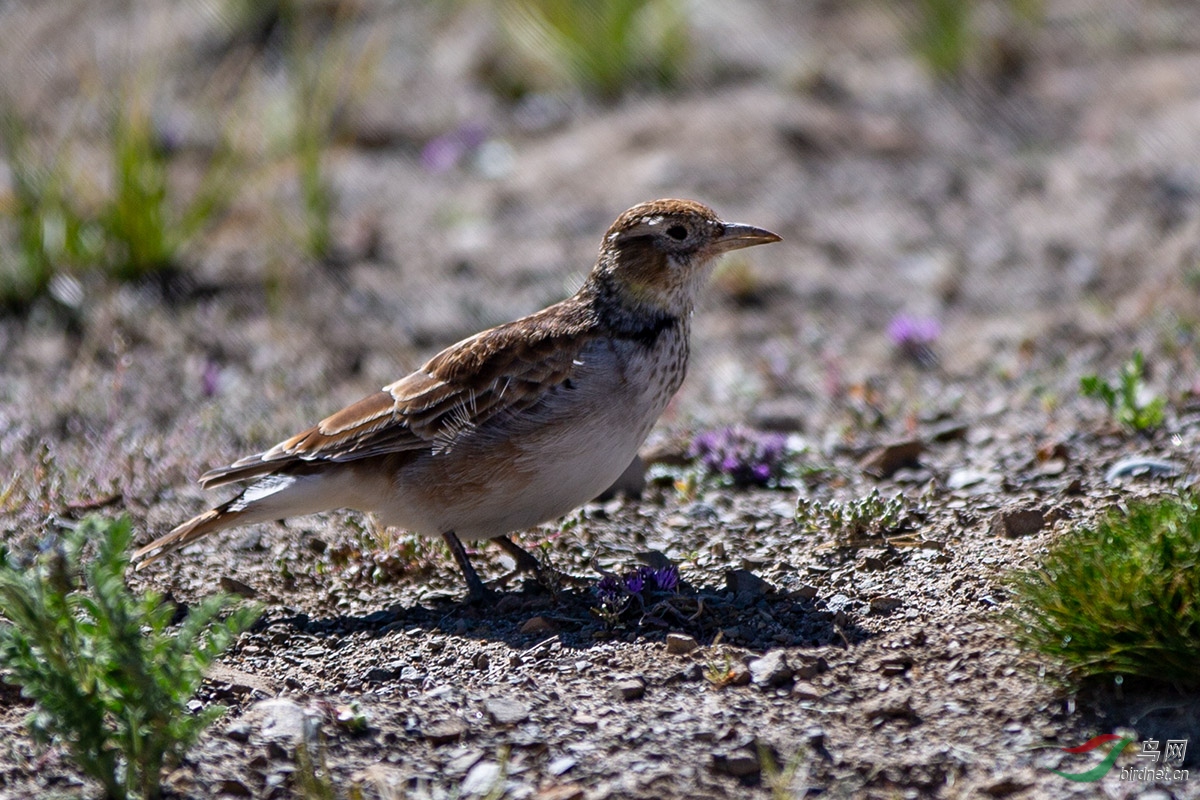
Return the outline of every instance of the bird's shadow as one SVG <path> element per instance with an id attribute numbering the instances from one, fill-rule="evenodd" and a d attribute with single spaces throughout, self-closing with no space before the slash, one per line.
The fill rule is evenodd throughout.
<path id="1" fill-rule="evenodd" d="M 605 641 L 663 641 L 670 632 L 691 635 L 701 646 L 718 642 L 754 650 L 788 647 L 812 647 L 856 644 L 871 635 L 856 624 L 853 615 L 828 609 L 822 599 L 773 590 L 740 592 L 729 588 L 681 583 L 674 591 L 647 593 L 604 604 L 594 587 L 562 589 L 552 592 L 530 583 L 521 591 L 500 593 L 481 605 L 447 597 L 434 597 L 409 607 L 396 606 L 364 615 L 312 618 L 305 614 L 261 619 L 258 628 L 284 627 L 312 636 L 335 637 L 350 635 L 384 636 L 393 631 L 418 629 L 506 644 L 521 651 L 554 636 L 565 647 L 583 650 Z"/>

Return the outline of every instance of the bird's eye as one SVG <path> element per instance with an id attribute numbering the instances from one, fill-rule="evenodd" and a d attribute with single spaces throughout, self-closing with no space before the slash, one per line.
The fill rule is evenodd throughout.
<path id="1" fill-rule="evenodd" d="M 683 241 L 687 236 L 687 229 L 682 225 L 675 224 L 666 229 L 666 234 L 677 241 Z"/>

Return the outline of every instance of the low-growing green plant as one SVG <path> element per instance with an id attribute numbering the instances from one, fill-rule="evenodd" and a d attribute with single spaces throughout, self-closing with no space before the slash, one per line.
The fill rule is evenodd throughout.
<path id="1" fill-rule="evenodd" d="M 100 234 L 97 226 L 79 212 L 60 150 L 50 154 L 42 153 L 31 142 L 24 122 L 14 110 L 5 107 L 0 113 L 0 153 L 8 166 L 11 178 L 11 196 L 0 212 L 0 216 L 7 217 L 13 226 L 13 246 L 0 246 L 0 308 L 21 309 L 48 292 L 56 275 L 80 267 L 97 257 L 101 248 Z"/>
<path id="2" fill-rule="evenodd" d="M 979 4 L 974 0 L 915 0 L 915 14 L 910 35 L 911 47 L 935 78 L 945 81 L 960 77 L 972 56 L 979 48 L 979 36 L 972 19 Z M 1007 9 L 1010 15 L 1009 25 L 1024 33 L 1043 17 L 1042 0 L 1008 0 Z"/>
<path id="3" fill-rule="evenodd" d="M 1016 600 L 1012 620 L 1016 639 L 1060 668 L 1069 680 L 1100 676 L 1136 676 L 1200 689 L 1200 498 L 1194 492 L 1130 504 L 1127 510 L 1113 511 L 1092 526 L 1079 528 L 1057 541 L 1036 567 L 1015 572 L 1008 580 Z"/>
<path id="4" fill-rule="evenodd" d="M 885 499 L 875 488 L 870 494 L 857 500 L 842 502 L 831 501 L 827 503 L 801 498 L 797 501 L 796 523 L 802 530 L 813 533 L 827 530 L 839 539 L 854 539 L 866 536 L 880 536 L 897 531 L 906 524 L 910 509 L 904 498 L 899 495 Z"/>
<path id="5" fill-rule="evenodd" d="M 555 80 L 594 91 L 610 99 L 635 85 L 670 86 L 677 82 L 683 71 L 689 52 L 689 29 L 686 8 L 679 0 L 594 0 L 587 2 L 572 0 L 505 0 L 500 7 L 505 29 L 524 59 L 548 71 Z"/>
<path id="6" fill-rule="evenodd" d="M 1144 380 L 1145 368 L 1143 355 L 1140 350 L 1135 350 L 1132 356 L 1121 368 L 1115 385 L 1092 373 L 1080 379 L 1080 390 L 1084 396 L 1101 399 L 1114 421 L 1135 431 L 1146 431 L 1160 426 L 1164 421 L 1165 398 L 1151 394 Z"/>
<path id="7" fill-rule="evenodd" d="M 169 180 L 170 152 L 162 134 L 155 130 L 153 119 L 144 100 L 135 89 L 125 89 L 113 117 L 110 142 L 113 174 L 113 189 L 99 218 L 109 250 L 110 272 L 120 280 L 132 280 L 177 267 L 182 248 L 213 222 L 232 200 L 234 191 L 235 159 L 232 148 L 223 143 L 210 161 L 197 191 L 185 202 L 172 194 Z"/>
<path id="8" fill-rule="evenodd" d="M 168 758 L 177 760 L 203 730 L 225 710 L 215 704 L 193 715 L 186 708 L 202 681 L 205 670 L 260 614 L 255 606 L 236 607 L 220 620 L 234 601 L 225 595 L 215 595 L 192 607 L 182 623 L 171 625 L 176 609 L 154 592 L 135 597 L 124 584 L 132 527 L 127 517 L 117 521 L 89 517 L 31 565 L 20 565 L 10 553 L 0 553 L 0 618 L 0 666 L 5 680 L 18 686 L 36 705 L 28 723 L 37 742 L 61 744 L 84 773 L 101 783 L 109 800 L 159 798 L 161 773 Z M 84 564 L 83 549 L 94 540 L 96 557 Z"/>

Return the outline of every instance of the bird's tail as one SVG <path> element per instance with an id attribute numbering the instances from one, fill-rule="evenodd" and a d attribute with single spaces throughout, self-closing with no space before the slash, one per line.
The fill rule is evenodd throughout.
<path id="1" fill-rule="evenodd" d="M 212 533 L 234 527 L 302 515 L 341 506 L 343 498 L 326 490 L 334 487 L 314 476 L 271 475 L 261 479 L 245 489 L 236 497 L 179 525 L 168 533 L 149 543 L 131 555 L 136 568 L 140 569 L 167 554 L 196 541 Z"/>
<path id="2" fill-rule="evenodd" d="M 235 504 L 242 498 L 239 497 L 194 517 L 179 525 L 169 532 L 134 552 L 131 557 L 138 570 L 166 555 L 211 533 L 255 521 L 247 516 L 258 516 L 244 509 L 234 509 Z"/>

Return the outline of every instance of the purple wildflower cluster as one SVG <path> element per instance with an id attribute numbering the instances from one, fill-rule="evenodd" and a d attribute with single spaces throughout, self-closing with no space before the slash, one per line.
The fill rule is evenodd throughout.
<path id="1" fill-rule="evenodd" d="M 435 137 L 426 144 L 421 153 L 421 162 L 425 169 L 432 173 L 442 173 L 453 169 L 469 155 L 482 145 L 487 138 L 487 130 L 481 124 L 467 123 L 445 134 Z"/>
<path id="2" fill-rule="evenodd" d="M 766 487 L 778 482 L 783 475 L 786 464 L 786 435 L 778 433 L 764 433 L 736 426 L 697 434 L 691 445 L 689 455 L 700 462 L 709 473 L 723 476 L 735 486 L 741 488 L 753 486 Z"/>
<path id="3" fill-rule="evenodd" d="M 679 573 L 676 566 L 669 565 L 657 569 L 646 566 L 627 572 L 622 575 L 607 574 L 594 586 L 594 591 L 602 606 L 613 607 L 621 605 L 630 598 L 645 600 L 647 596 L 655 592 L 672 592 L 677 589 L 679 582 Z"/>
<path id="4" fill-rule="evenodd" d="M 937 362 L 933 347 L 941 333 L 941 326 L 937 319 L 930 317 L 916 317 L 905 314 L 899 314 L 893 318 L 889 324 L 887 334 L 893 345 L 899 353 L 923 366 L 929 366 Z"/>

